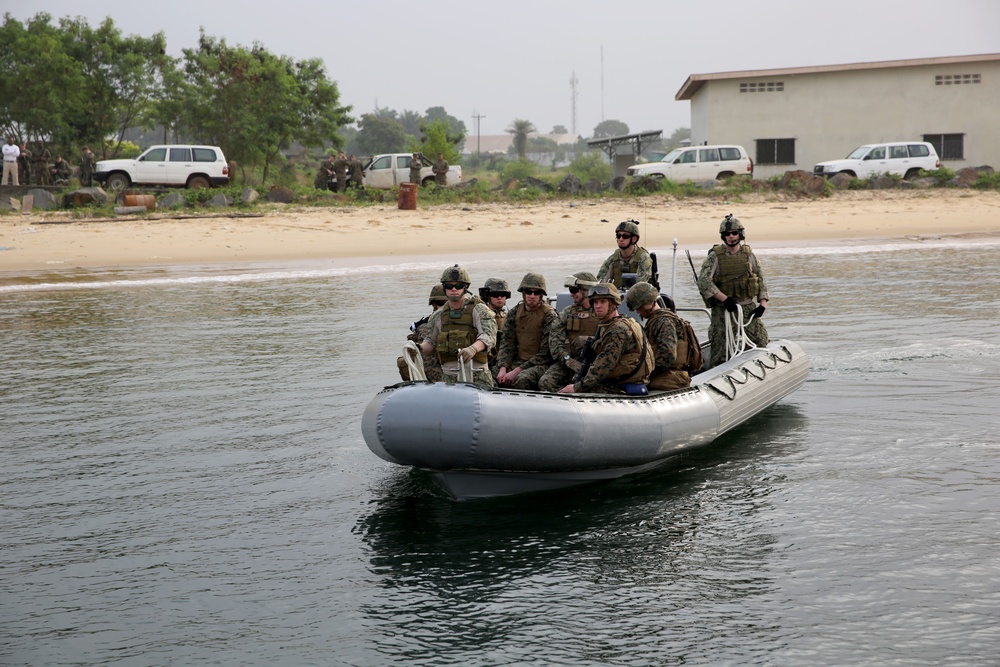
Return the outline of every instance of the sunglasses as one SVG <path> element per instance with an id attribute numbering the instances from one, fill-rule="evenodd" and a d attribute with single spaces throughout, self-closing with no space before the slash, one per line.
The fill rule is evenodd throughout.
<path id="1" fill-rule="evenodd" d="M 574 295 L 580 292 L 580 288 L 578 287 L 569 287 L 568 290 L 570 294 L 574 294 Z"/>
<path id="2" fill-rule="evenodd" d="M 617 239 L 629 239 L 633 236 L 632 235 L 627 233 L 617 233 L 616 236 Z"/>
<path id="3" fill-rule="evenodd" d="M 522 294 L 528 295 L 539 296 L 544 294 L 543 290 L 537 289 L 524 289 Z"/>
<path id="4" fill-rule="evenodd" d="M 723 233 L 724 236 L 739 236 L 741 232 L 735 231 L 728 231 Z"/>
<path id="5" fill-rule="evenodd" d="M 446 290 L 465 289 L 468 285 L 464 283 L 443 283 L 443 288 Z"/>
<path id="6" fill-rule="evenodd" d="M 490 292 L 489 295 L 492 298 L 508 298 L 511 296 L 510 292 Z"/>

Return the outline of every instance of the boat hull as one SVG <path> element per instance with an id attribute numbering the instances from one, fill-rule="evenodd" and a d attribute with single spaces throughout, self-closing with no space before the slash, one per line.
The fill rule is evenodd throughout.
<path id="1" fill-rule="evenodd" d="M 752 350 L 695 377 L 691 388 L 639 397 L 581 394 L 565 395 L 502 389 L 488 390 L 470 384 L 404 383 L 386 388 L 371 400 L 362 418 L 362 433 L 371 451 L 388 462 L 425 469 L 454 498 L 471 498 L 546 490 L 617 477 L 645 470 L 676 454 L 707 445 L 723 433 L 754 416 L 800 386 L 808 374 L 808 357 L 797 344 L 787 341 L 774 341 L 766 348 Z"/>

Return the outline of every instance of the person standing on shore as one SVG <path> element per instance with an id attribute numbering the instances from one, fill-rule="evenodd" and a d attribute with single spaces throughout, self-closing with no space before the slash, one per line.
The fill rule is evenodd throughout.
<path id="1" fill-rule="evenodd" d="M 602 265 L 597 275 L 598 282 L 612 283 L 619 289 L 623 288 L 622 273 L 636 273 L 636 282 L 653 282 L 653 272 L 652 259 L 648 251 L 637 245 L 640 237 L 637 220 L 626 220 L 617 225 L 615 235 L 618 248 Z"/>
<path id="2" fill-rule="evenodd" d="M 353 154 L 350 155 L 349 162 L 349 168 L 350 178 L 349 185 L 357 189 L 363 189 L 363 183 L 364 173 L 362 161 Z"/>
<path id="3" fill-rule="evenodd" d="M 49 161 L 51 157 L 51 153 L 47 147 L 44 141 L 39 141 L 38 149 L 34 156 L 34 167 L 33 171 L 37 179 L 39 185 L 51 185 L 49 166 Z"/>
<path id="4" fill-rule="evenodd" d="M 20 147 L 20 154 L 18 158 L 18 175 L 21 184 L 28 185 L 31 183 L 32 171 L 32 157 L 26 143 L 22 143 Z"/>
<path id="5" fill-rule="evenodd" d="M 337 183 L 337 192 L 342 193 L 346 191 L 347 176 L 349 165 L 349 163 L 344 152 L 340 152 L 337 159 L 333 163 L 333 170 Z"/>
<path id="6" fill-rule="evenodd" d="M 82 151 L 80 169 L 80 179 L 82 187 L 92 187 L 92 179 L 96 162 L 94 154 L 88 146 L 84 146 Z"/>
<path id="7" fill-rule="evenodd" d="M 419 185 L 421 180 L 422 161 L 418 153 L 414 151 L 408 165 L 409 169 L 409 182 Z"/>
<path id="8" fill-rule="evenodd" d="M 732 316 L 734 325 L 738 304 L 742 309 L 743 323 L 748 339 L 760 348 L 768 344 L 768 333 L 761 319 L 765 311 L 769 298 L 763 271 L 751 248 L 743 243 L 745 239 L 745 226 L 730 213 L 725 217 L 720 226 L 720 235 L 723 243 L 714 245 L 703 262 L 698 278 L 699 290 L 712 311 L 709 332 L 711 351 L 711 367 L 725 362 L 728 358 L 726 335 L 726 318 Z"/>
<path id="9" fill-rule="evenodd" d="M 5 185 L 10 184 L 17 186 L 20 184 L 18 172 L 18 158 L 20 155 L 20 148 L 16 145 L 13 137 L 8 137 L 7 142 L 2 148 L 3 163 L 2 178 L 0 185 Z"/>
<path id="10" fill-rule="evenodd" d="M 449 169 L 449 164 L 444 160 L 443 154 L 439 153 L 437 161 L 433 165 L 432 170 L 435 176 L 435 181 L 436 187 L 445 187 L 447 184 L 447 173 Z"/>
<path id="11" fill-rule="evenodd" d="M 488 352 L 495 344 L 497 332 L 495 318 L 492 311 L 481 300 L 466 292 L 471 282 L 468 272 L 457 264 L 443 271 L 441 281 L 447 300 L 447 305 L 437 310 L 431 317 L 428 330 L 419 347 L 424 354 L 436 353 L 442 368 L 442 381 L 453 385 L 459 381 L 459 363 L 472 365 L 472 382 L 487 387 L 496 387 L 488 366 Z"/>

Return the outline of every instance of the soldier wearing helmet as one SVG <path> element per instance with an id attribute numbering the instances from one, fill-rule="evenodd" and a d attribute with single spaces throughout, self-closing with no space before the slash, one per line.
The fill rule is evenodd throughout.
<path id="1" fill-rule="evenodd" d="M 481 300 L 467 292 L 471 281 L 468 272 L 457 265 L 445 269 L 441 277 L 441 283 L 446 299 L 446 305 L 432 314 L 427 332 L 420 346 L 424 354 L 436 353 L 442 368 L 442 380 L 452 384 L 458 382 L 459 362 L 472 364 L 474 383 L 489 387 L 496 386 L 487 366 L 489 350 L 495 345 L 497 331 L 494 314 Z"/>
<path id="2" fill-rule="evenodd" d="M 549 333 L 554 322 L 559 322 L 559 317 L 554 308 L 545 302 L 546 290 L 545 277 L 539 273 L 525 273 L 517 290 L 521 295 L 521 302 L 515 306 L 507 317 L 501 337 L 503 341 L 497 361 L 497 383 L 517 389 L 538 389 L 538 380 L 552 363 L 552 358 L 549 352 Z"/>
<path id="3" fill-rule="evenodd" d="M 588 295 L 600 323 L 591 347 L 592 358 L 583 377 L 561 389 L 558 393 L 579 393 L 642 394 L 646 393 L 645 385 L 654 366 L 653 354 L 639 323 L 632 319 L 618 314 L 617 307 L 621 302 L 621 296 L 617 288 L 611 283 L 600 283 L 590 288 Z"/>
<path id="4" fill-rule="evenodd" d="M 725 217 L 720 225 L 721 244 L 714 245 L 703 263 L 698 278 L 698 287 L 707 304 L 712 308 L 709 336 L 711 347 L 711 365 L 715 366 L 727 360 L 728 355 L 726 343 L 726 317 L 736 317 L 736 313 L 741 310 L 747 336 L 756 346 L 766 346 L 768 342 L 768 333 L 761 319 L 765 311 L 769 298 L 763 272 L 759 262 L 750 247 L 744 244 L 746 227 L 730 213 Z"/>
<path id="5" fill-rule="evenodd" d="M 507 301 L 511 294 L 507 281 L 500 278 L 491 278 L 486 280 L 483 287 L 479 289 L 480 297 L 493 312 L 495 316 L 498 331 L 496 345 L 489 351 L 489 368 L 495 379 L 499 367 L 497 363 L 498 354 L 503 342 L 503 332 L 508 312 L 506 305 Z"/>
<path id="6" fill-rule="evenodd" d="M 641 281 L 651 282 L 653 278 L 653 267 L 651 255 L 643 248 L 638 245 L 640 235 L 637 220 L 626 220 L 618 224 L 615 231 L 616 241 L 618 247 L 615 252 L 604 261 L 597 275 L 598 282 L 610 282 L 620 289 L 623 285 L 622 273 L 636 273 L 636 282 Z"/>
<path id="7" fill-rule="evenodd" d="M 432 313 L 411 324 L 407 339 L 419 345 L 429 330 L 429 321 L 432 314 L 448 302 L 442 285 L 438 283 L 433 286 L 429 294 L 428 303 L 432 308 Z M 425 354 L 423 359 L 425 374 L 428 380 L 432 382 L 441 381 L 441 366 L 435 354 Z M 402 381 L 410 381 L 409 369 L 403 357 L 401 356 L 396 359 Z"/>
<path id="8" fill-rule="evenodd" d="M 522 294 L 522 301 L 509 312 L 502 334 L 502 344 L 497 361 L 498 369 L 496 378 L 499 385 L 525 390 L 536 390 L 541 376 L 552 363 L 550 348 L 550 333 L 553 327 L 558 325 L 559 318 L 554 308 L 545 302 L 547 292 L 545 279 L 541 274 L 529 272 L 523 278 L 517 290 Z"/>
<path id="9" fill-rule="evenodd" d="M 560 323 L 554 326 L 550 334 L 550 351 L 554 361 L 539 380 L 539 389 L 543 391 L 557 392 L 572 380 L 581 367 L 579 356 L 586 340 L 596 334 L 599 321 L 592 308 L 587 294 L 590 288 L 597 284 L 596 277 L 590 272 L 579 272 L 565 278 L 564 285 L 569 291 L 574 302 L 559 313 Z"/>
<path id="10" fill-rule="evenodd" d="M 699 345 L 697 339 L 687 340 L 694 335 L 689 324 L 670 309 L 661 307 L 657 300 L 659 296 L 658 290 L 649 283 L 639 282 L 630 288 L 626 295 L 626 303 L 629 308 L 639 314 L 646 322 L 644 331 L 653 350 L 655 365 L 648 384 L 649 389 L 664 390 L 672 390 L 690 386 L 690 370 L 699 371 L 688 366 L 688 352 L 692 345 L 698 351 Z"/>

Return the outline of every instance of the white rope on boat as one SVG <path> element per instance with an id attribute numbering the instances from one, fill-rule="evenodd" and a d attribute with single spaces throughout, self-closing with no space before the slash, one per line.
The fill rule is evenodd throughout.
<path id="1" fill-rule="evenodd" d="M 404 344 L 403 351 L 403 357 L 409 372 L 411 381 L 427 381 L 427 378 L 423 363 L 423 356 L 420 348 L 412 341 L 408 341 Z"/>
<path id="2" fill-rule="evenodd" d="M 748 350 L 759 347 L 751 341 L 747 335 L 745 330 L 746 326 L 752 322 L 754 318 L 752 315 L 746 323 L 743 322 L 743 309 L 741 305 L 737 304 L 735 313 L 728 313 L 725 319 L 726 325 L 726 358 L 730 359 Z"/>

